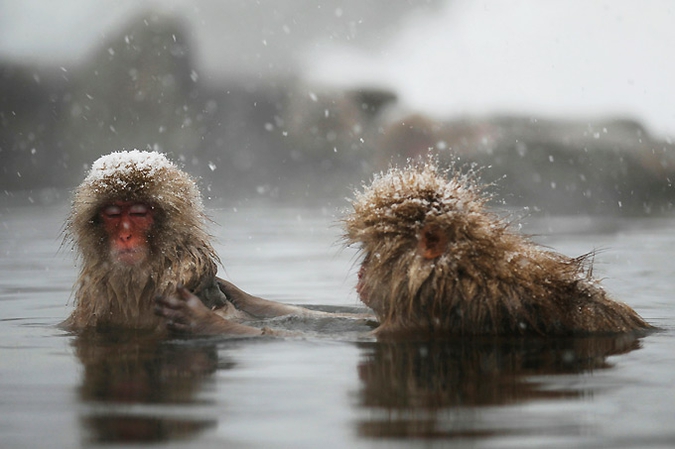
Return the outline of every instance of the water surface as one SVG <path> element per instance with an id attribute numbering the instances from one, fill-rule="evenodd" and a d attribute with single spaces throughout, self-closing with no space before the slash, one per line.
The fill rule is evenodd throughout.
<path id="1" fill-rule="evenodd" d="M 365 447 L 671 447 L 675 445 L 675 305 L 671 295 L 675 286 L 675 220 L 571 217 L 530 218 L 524 229 L 543 243 L 573 257 L 597 248 L 596 271 L 612 294 L 626 302 L 663 331 L 639 339 L 626 336 L 566 339 L 481 339 L 428 342 L 377 343 L 360 328 L 299 323 L 312 330 L 305 338 L 220 339 L 216 338 L 157 340 L 150 335 L 125 333 L 73 336 L 55 327 L 72 310 L 71 287 L 77 273 L 69 249 L 61 247 L 60 233 L 67 206 L 11 206 L 0 207 L 0 433 L 3 448 L 123 446 L 155 443 L 155 447 Z M 335 209 L 240 205 L 211 211 L 218 251 L 226 268 L 220 273 L 250 292 L 276 300 L 306 305 L 353 307 L 359 306 L 354 290 L 356 253 L 351 249 L 341 249 Z"/>

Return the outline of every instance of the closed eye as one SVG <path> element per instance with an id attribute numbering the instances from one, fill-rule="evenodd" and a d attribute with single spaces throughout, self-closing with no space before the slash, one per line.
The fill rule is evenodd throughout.
<path id="1" fill-rule="evenodd" d="M 144 217 L 148 214 L 149 210 L 148 206 L 147 206 L 143 204 L 133 204 L 129 209 L 129 214 L 133 216 L 140 217 Z"/>
<path id="2" fill-rule="evenodd" d="M 112 205 L 104 208 L 102 212 L 106 217 L 113 218 L 119 217 L 121 214 L 121 208 L 117 206 Z"/>

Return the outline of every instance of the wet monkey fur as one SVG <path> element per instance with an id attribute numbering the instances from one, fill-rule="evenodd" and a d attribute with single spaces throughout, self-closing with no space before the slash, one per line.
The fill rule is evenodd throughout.
<path id="1" fill-rule="evenodd" d="M 175 295 L 179 286 L 192 291 L 209 308 L 233 309 L 219 289 L 216 276 L 219 260 L 210 243 L 200 192 L 192 178 L 159 153 L 133 150 L 111 153 L 94 162 L 89 173 L 74 193 L 70 214 L 66 222 L 65 238 L 76 250 L 80 271 L 75 288 L 75 309 L 64 323 L 65 327 L 76 330 L 86 328 L 125 327 L 139 329 L 164 329 L 166 320 L 155 314 L 155 296 Z"/>
<path id="2" fill-rule="evenodd" d="M 359 246 L 363 256 L 357 288 L 361 300 L 374 310 L 380 324 L 375 332 L 379 335 L 402 333 L 441 335 L 562 335 L 625 332 L 651 328 L 638 314 L 625 304 L 614 301 L 592 276 L 591 255 L 570 258 L 542 247 L 510 229 L 509 224 L 485 206 L 489 198 L 473 174 L 462 174 L 453 169 L 440 170 L 433 161 L 412 163 L 403 169 L 393 168 L 378 177 L 352 200 L 353 211 L 344 219 L 347 243 Z"/>
<path id="3" fill-rule="evenodd" d="M 487 208 L 488 197 L 474 174 L 463 174 L 453 168 L 442 170 L 431 160 L 393 169 L 378 176 L 352 199 L 353 210 L 343 218 L 346 243 L 358 246 L 362 254 L 357 291 L 362 301 L 373 310 L 379 325 L 373 333 L 378 337 L 421 335 L 440 336 L 502 335 L 507 336 L 559 336 L 622 333 L 652 329 L 632 308 L 611 298 L 592 275 L 592 254 L 571 258 L 537 245 L 524 236 L 512 231 L 507 221 Z M 291 313 L 299 313 L 311 316 L 314 312 L 299 308 L 290 311 L 287 306 L 249 295 L 231 284 L 220 286 L 238 308 L 258 316 L 271 317 Z"/>

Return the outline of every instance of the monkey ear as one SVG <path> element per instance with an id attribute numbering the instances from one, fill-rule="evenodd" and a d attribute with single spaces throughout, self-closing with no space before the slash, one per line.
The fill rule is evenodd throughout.
<path id="1" fill-rule="evenodd" d="M 418 253 L 426 259 L 434 259 L 444 254 L 448 243 L 448 238 L 446 233 L 438 226 L 431 224 L 426 224 L 419 233 L 418 238 Z"/>

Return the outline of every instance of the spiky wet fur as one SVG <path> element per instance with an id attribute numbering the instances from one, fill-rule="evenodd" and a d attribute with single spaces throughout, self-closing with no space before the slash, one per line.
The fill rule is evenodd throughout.
<path id="1" fill-rule="evenodd" d="M 102 327 L 158 328 L 162 322 L 153 312 L 155 296 L 173 294 L 178 284 L 197 291 L 210 287 L 214 281 L 219 260 L 210 243 L 210 237 L 205 228 L 206 219 L 199 190 L 192 178 L 171 163 L 159 168 L 125 166 L 100 179 L 87 179 L 75 190 L 70 214 L 65 227 L 65 241 L 71 243 L 76 250 L 81 268 L 77 282 L 75 296 L 76 308 L 64 324 L 69 328 Z M 151 256 L 140 265 L 130 266 L 110 261 L 108 238 L 99 222 L 99 212 L 102 207 L 116 200 L 142 202 L 153 206 L 155 226 L 149 238 Z"/>
<path id="2" fill-rule="evenodd" d="M 487 210 L 485 202 L 489 199 L 473 173 L 460 174 L 454 167 L 442 171 L 431 160 L 426 163 L 412 163 L 404 169 L 394 168 L 379 176 L 352 200 L 353 212 L 345 218 L 347 244 L 359 244 L 363 255 L 358 288 L 362 300 L 374 310 L 380 322 L 379 335 L 389 332 L 420 332 L 456 334 L 550 335 L 623 332 L 651 327 L 628 306 L 611 300 L 592 275 L 592 254 L 570 258 L 543 248 L 511 230 L 506 220 Z M 421 230 L 428 225 L 434 226 L 447 236 L 448 242 L 443 254 L 432 260 L 422 257 L 418 250 Z"/>

